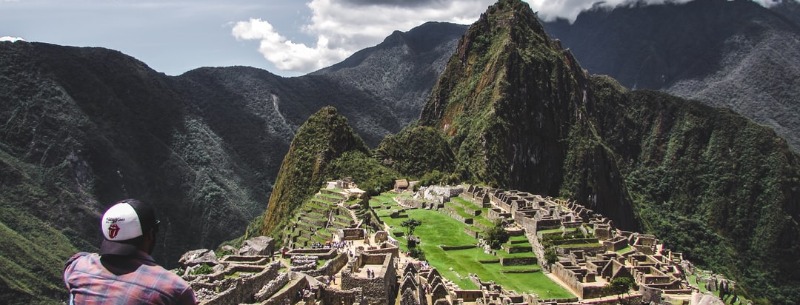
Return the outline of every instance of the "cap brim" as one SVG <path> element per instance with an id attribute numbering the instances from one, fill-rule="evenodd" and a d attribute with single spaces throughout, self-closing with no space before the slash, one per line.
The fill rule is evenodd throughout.
<path id="1" fill-rule="evenodd" d="M 103 255 L 109 254 L 110 255 L 122 255 L 127 256 L 136 254 L 138 251 L 138 247 L 134 245 L 122 242 L 111 241 L 107 239 L 103 239 L 100 248 L 100 254 Z"/>

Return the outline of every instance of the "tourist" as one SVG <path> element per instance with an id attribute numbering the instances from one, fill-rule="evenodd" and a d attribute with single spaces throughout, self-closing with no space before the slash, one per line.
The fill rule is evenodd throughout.
<path id="1" fill-rule="evenodd" d="M 159 266 L 150 255 L 155 247 L 159 222 L 152 207 L 138 200 L 127 199 L 118 202 L 106 211 L 101 220 L 101 227 L 104 238 L 101 244 L 99 254 L 82 252 L 75 254 L 67 261 L 63 277 L 70 296 L 69 304 L 196 304 L 195 294 L 190 285 L 175 274 Z"/>

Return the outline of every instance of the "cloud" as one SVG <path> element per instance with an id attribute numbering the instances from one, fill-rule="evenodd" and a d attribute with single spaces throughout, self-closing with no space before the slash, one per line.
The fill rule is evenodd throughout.
<path id="1" fill-rule="evenodd" d="M 305 5 L 311 10 L 311 16 L 302 27 L 303 33 L 316 38 L 316 45 L 309 45 L 291 41 L 281 34 L 266 20 L 254 19 L 236 22 L 231 34 L 239 40 L 259 40 L 259 52 L 280 70 L 303 73 L 310 72 L 337 63 L 359 50 L 376 45 L 395 30 L 406 31 L 427 21 L 442 21 L 463 24 L 470 24 L 497 0 L 312 0 Z M 679 3 L 684 3 L 691 0 L 525 0 L 542 19 L 550 21 L 556 18 L 565 18 L 573 22 L 580 12 L 597 6 L 611 8 L 624 5 Z M 754 0 L 766 6 L 781 0 Z"/>
<path id="2" fill-rule="evenodd" d="M 306 4 L 312 13 L 308 23 L 302 26 L 302 32 L 316 38 L 316 44 L 311 46 L 291 41 L 279 33 L 268 21 L 255 18 L 245 21 L 236 22 L 232 30 L 232 35 L 239 40 L 259 40 L 259 52 L 280 70 L 306 73 L 325 67 L 341 61 L 360 49 L 376 45 L 395 30 L 407 31 L 428 21 L 442 21 L 465 24 L 473 22 L 495 0 L 407 1 L 394 0 L 384 1 L 346 0 L 339 1 L 329 0 L 313 0 Z"/>
<path id="3" fill-rule="evenodd" d="M 314 48 L 302 44 L 296 43 L 279 34 L 269 22 L 259 19 L 249 19 L 251 20 L 237 22 L 232 29 L 232 33 L 235 38 L 241 40 L 260 40 L 259 52 L 279 69 L 285 71 L 309 72 L 342 60 L 352 52 L 342 48 L 330 46 L 327 37 L 320 35 Z"/>
<path id="4" fill-rule="evenodd" d="M 424 6 L 441 5 L 446 3 L 450 1 L 444 0 L 344 0 L 340 2 L 351 4 L 355 6 L 385 6 L 408 7 L 415 7 Z"/>
<path id="5" fill-rule="evenodd" d="M 20 41 L 24 41 L 26 40 L 20 37 L 3 36 L 1 37 L 0 38 L 0 42 L 13 42 Z"/>
<path id="6" fill-rule="evenodd" d="M 526 0 L 530 5 L 534 11 L 537 11 L 540 18 L 546 21 L 551 21 L 557 18 L 568 19 L 571 23 L 575 20 L 580 12 L 596 7 L 612 8 L 620 6 L 625 6 L 645 4 L 652 5 L 670 3 L 685 3 L 692 0 L 604 0 L 600 1 L 596 0 Z"/>

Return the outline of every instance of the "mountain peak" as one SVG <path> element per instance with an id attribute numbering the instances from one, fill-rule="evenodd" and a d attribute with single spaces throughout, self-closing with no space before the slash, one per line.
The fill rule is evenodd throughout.
<path id="1" fill-rule="evenodd" d="M 568 136 L 570 127 L 577 117 L 577 109 L 585 100 L 586 85 L 585 76 L 570 53 L 562 49 L 557 41 L 551 40 L 545 33 L 535 14 L 527 4 L 518 0 L 503 0 L 490 7 L 466 33 L 434 89 L 421 115 L 421 124 L 438 128 L 448 136 L 459 160 L 463 160 L 461 169 L 477 180 L 504 187 L 524 189 L 550 195 L 558 194 L 561 182 L 560 174 L 563 157 L 567 148 L 561 140 Z M 514 144 L 522 135 L 531 141 Z M 528 175 L 531 171 L 549 173 L 538 176 Z"/>
<path id="2" fill-rule="evenodd" d="M 333 106 L 325 106 L 314 114 L 299 128 L 281 165 L 264 217 L 262 232 L 268 234 L 275 233 L 285 222 L 294 210 L 301 205 L 304 200 L 315 193 L 324 179 L 324 175 L 329 162 L 346 152 L 351 151 L 367 152 L 368 148 L 361 138 L 357 136 L 344 117 Z"/>

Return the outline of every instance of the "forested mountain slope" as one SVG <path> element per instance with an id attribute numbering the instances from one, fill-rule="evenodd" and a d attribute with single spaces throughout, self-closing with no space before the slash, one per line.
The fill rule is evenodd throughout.
<path id="1" fill-rule="evenodd" d="M 628 91 L 611 78 L 587 75 L 570 52 L 546 34 L 527 4 L 517 0 L 502 0 L 490 8 L 467 32 L 432 93 L 423 111 L 421 124 L 438 129 L 446 136 L 456 157 L 455 174 L 473 182 L 574 199 L 612 218 L 617 226 L 628 229 L 640 228 L 663 238 L 666 244 L 700 264 L 722 272 L 736 280 L 742 289 L 755 298 L 765 298 L 777 304 L 794 304 L 800 301 L 800 269 L 798 264 L 800 235 L 800 159 L 775 132 L 727 110 L 713 108 L 655 91 Z"/>
<path id="2" fill-rule="evenodd" d="M 700 100 L 709 105 L 729 108 L 757 122 L 771 127 L 796 150 L 800 148 L 800 118 L 795 114 L 800 112 L 800 28 L 797 1 L 786 1 L 770 9 L 748 0 L 698 0 L 682 4 L 645 5 L 638 4 L 610 9 L 600 7 L 581 13 L 572 24 L 564 20 L 544 23 L 548 33 L 561 41 L 591 74 L 608 74 L 630 89 L 656 89 L 687 98 Z"/>

